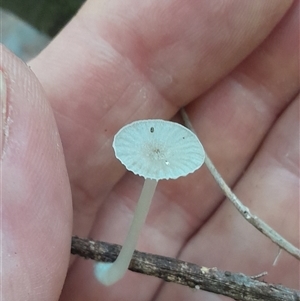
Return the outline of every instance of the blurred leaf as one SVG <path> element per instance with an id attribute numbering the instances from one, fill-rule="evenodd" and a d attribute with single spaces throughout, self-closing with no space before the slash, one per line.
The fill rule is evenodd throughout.
<path id="1" fill-rule="evenodd" d="M 56 35 L 65 25 L 76 13 L 80 7 L 84 2 L 84 0 L 1 0 L 1 6 L 5 9 L 7 9 L 27 22 L 42 32 L 43 32 L 52 37 Z"/>

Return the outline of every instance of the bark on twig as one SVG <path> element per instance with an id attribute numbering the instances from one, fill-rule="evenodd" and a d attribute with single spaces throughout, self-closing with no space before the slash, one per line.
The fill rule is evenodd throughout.
<path id="1" fill-rule="evenodd" d="M 135 251 L 129 268 L 131 271 L 157 277 L 167 281 L 187 286 L 197 290 L 201 289 L 210 292 L 230 297 L 235 300 L 248 301 L 256 301 L 260 300 L 271 301 L 300 301 L 300 291 L 290 289 L 281 285 L 270 284 L 257 280 L 256 276 L 249 276 L 239 273 L 232 273 L 227 271 L 223 271 L 213 268 L 201 267 L 194 264 L 167 257 L 156 255 Z M 71 253 L 77 255 L 97 261 L 112 262 L 116 259 L 122 246 L 86 239 L 82 239 L 75 236 L 72 238 Z"/>
<path id="2" fill-rule="evenodd" d="M 249 208 L 244 205 L 237 197 L 223 179 L 215 167 L 210 159 L 206 153 L 205 163 L 207 167 L 217 183 L 224 194 L 231 202 L 244 218 L 257 229 L 266 236 L 270 239 L 277 245 L 299 260 L 300 260 L 300 250 L 284 238 L 272 228 L 257 216 L 250 212 Z M 185 124 L 188 128 L 196 134 L 194 129 L 189 119 L 187 114 L 183 108 L 181 114 Z"/>

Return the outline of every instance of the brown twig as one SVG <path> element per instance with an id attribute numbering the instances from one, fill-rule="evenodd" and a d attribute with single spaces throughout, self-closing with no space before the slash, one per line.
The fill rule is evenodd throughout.
<path id="1" fill-rule="evenodd" d="M 270 284 L 257 280 L 257 276 L 249 276 L 239 273 L 232 273 L 227 271 L 223 271 L 213 268 L 201 267 L 194 264 L 167 257 L 156 255 L 135 251 L 129 268 L 131 271 L 157 277 L 167 281 L 187 286 L 197 290 L 201 289 L 207 291 L 217 294 L 221 294 L 233 298 L 234 300 L 247 301 L 256 301 L 260 300 L 271 301 L 300 301 L 300 291 L 290 289 L 281 285 Z M 72 254 L 97 261 L 112 262 L 116 259 L 122 246 L 86 239 L 82 239 L 75 236 L 72 237 L 71 252 Z"/>
<path id="2" fill-rule="evenodd" d="M 206 153 L 205 163 L 210 172 L 222 191 L 244 218 L 257 229 L 281 248 L 299 260 L 300 260 L 300 250 L 284 238 L 272 228 L 257 216 L 250 212 L 249 208 L 244 205 L 231 190 L 217 170 L 210 159 Z M 191 123 L 187 114 L 183 108 L 181 114 L 185 124 L 189 129 L 195 133 L 195 131 Z"/>

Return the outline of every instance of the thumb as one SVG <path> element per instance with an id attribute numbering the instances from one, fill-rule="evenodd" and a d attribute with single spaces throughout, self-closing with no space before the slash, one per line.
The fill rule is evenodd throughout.
<path id="1" fill-rule="evenodd" d="M 67 270 L 69 258 L 72 221 L 71 194 L 61 144 L 52 111 L 46 100 L 44 93 L 38 81 L 26 65 L 10 53 L 2 46 L 2 58 L 0 64 L 0 76 L 2 116 L 1 163 L 1 239 L 0 244 L 2 248 L 2 288 L 3 300 L 20 300 L 24 298 L 30 300 L 57 300 L 61 290 Z"/>

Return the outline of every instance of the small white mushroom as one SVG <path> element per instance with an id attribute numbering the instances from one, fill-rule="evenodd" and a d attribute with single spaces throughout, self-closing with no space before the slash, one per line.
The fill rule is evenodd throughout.
<path id="1" fill-rule="evenodd" d="M 195 134 L 185 127 L 175 122 L 154 119 L 136 121 L 121 128 L 114 138 L 113 145 L 116 156 L 127 169 L 132 172 L 145 178 L 144 185 L 136 207 L 133 220 L 124 244 L 115 262 L 113 263 L 106 263 L 100 262 L 96 263 L 94 272 L 97 279 L 104 285 L 112 285 L 123 277 L 128 268 L 137 243 L 139 234 L 145 221 L 158 181 L 162 179 L 175 179 L 193 172 L 199 168 L 203 163 L 205 158 L 205 152 L 201 143 Z"/>

